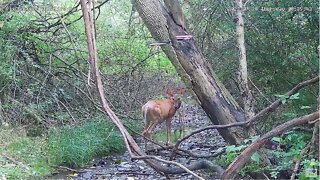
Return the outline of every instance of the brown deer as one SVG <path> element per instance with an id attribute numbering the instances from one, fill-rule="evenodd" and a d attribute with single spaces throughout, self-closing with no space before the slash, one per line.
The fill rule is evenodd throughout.
<path id="1" fill-rule="evenodd" d="M 180 108 L 181 104 L 181 99 L 180 97 L 186 92 L 186 88 L 182 87 L 184 88 L 178 88 L 176 94 L 174 94 L 173 90 L 170 88 L 168 88 L 166 94 L 167 98 L 166 99 L 158 100 L 151 100 L 146 103 L 142 108 L 142 111 L 145 122 L 145 128 L 144 126 L 143 136 L 146 138 L 151 139 L 151 134 L 156 125 L 163 122 L 164 121 L 166 121 L 166 125 L 167 139 L 166 145 L 170 144 L 171 121 L 177 110 Z M 147 140 L 145 140 L 145 150 L 147 150 Z"/>

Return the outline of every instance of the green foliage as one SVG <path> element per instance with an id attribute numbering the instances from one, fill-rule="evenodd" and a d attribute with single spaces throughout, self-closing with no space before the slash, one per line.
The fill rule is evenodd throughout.
<path id="1" fill-rule="evenodd" d="M 251 156 L 251 161 L 252 159 L 255 163 L 259 164 L 260 160 L 260 155 L 256 152 Z"/>
<path id="2" fill-rule="evenodd" d="M 319 171 L 320 167 L 320 163 L 319 160 L 313 159 L 307 159 L 302 162 L 302 164 L 303 166 L 299 174 L 299 179 L 304 180 L 308 180 L 312 179 L 313 180 L 320 179 Z"/>
<path id="3" fill-rule="evenodd" d="M 274 1 L 270 0 L 264 1 L 247 1 L 246 6 L 244 28 L 249 79 L 253 82 L 251 89 L 255 97 L 256 102 L 255 107 L 261 110 L 274 100 L 274 93 L 285 93 L 299 83 L 310 78 L 318 75 L 319 70 L 318 55 L 319 35 L 318 31 L 319 27 L 319 9 L 317 1 L 307 0 L 300 1 L 296 0 L 289 1 L 285 0 Z M 222 4 L 218 1 L 195 1 L 188 3 L 186 8 L 190 19 L 188 22 L 199 45 L 209 61 L 212 61 L 212 66 L 216 73 L 223 83 L 241 105 L 242 98 L 237 87 L 240 82 L 237 82 L 238 62 L 239 57 L 238 53 L 237 36 L 235 32 L 235 10 L 234 3 L 227 1 Z M 274 123 L 280 123 L 290 118 L 302 115 L 317 110 L 317 102 L 315 97 L 319 88 L 318 84 L 311 87 L 301 90 L 299 95 L 291 97 L 280 96 L 281 102 L 287 104 L 284 108 L 270 117 L 273 121 L 267 124 L 267 128 L 271 128 Z M 283 113 L 290 113 L 290 116 L 283 116 Z M 311 108 L 299 108 L 303 106 L 308 106 Z M 289 99 L 295 98 L 295 101 L 289 101 Z"/>
<path id="4" fill-rule="evenodd" d="M 275 95 L 280 98 L 282 104 L 285 104 L 289 98 L 291 100 L 295 100 L 299 99 L 299 97 L 300 93 L 297 93 L 290 96 L 290 97 L 287 95 Z"/>
<path id="5" fill-rule="evenodd" d="M 228 163 L 231 163 L 237 156 L 238 155 L 242 152 L 240 151 L 247 147 L 247 145 L 240 145 L 236 146 L 234 145 L 230 145 L 232 146 L 227 146 L 226 152 L 227 154 L 226 159 Z"/>
<path id="6" fill-rule="evenodd" d="M 52 173 L 53 169 L 47 162 L 47 155 L 45 149 L 47 144 L 44 138 L 40 137 L 35 138 L 27 137 L 25 131 L 18 129 L 9 129 L 7 130 L 1 129 L 0 134 L 0 142 L 4 143 L 0 148 L 0 178 L 4 177 L 8 179 L 33 179 L 42 177 L 48 175 Z"/>
<path id="7" fill-rule="evenodd" d="M 81 166 L 91 161 L 95 157 L 109 155 L 113 153 L 123 152 L 125 148 L 121 135 L 110 122 L 96 118 L 96 119 L 78 126 L 72 127 L 66 127 L 53 130 L 49 133 L 48 137 L 28 137 L 26 131 L 21 129 L 12 129 L 8 127 L 8 130 L 1 129 L 0 134 L 0 142 L 4 144 L 4 146 L 0 146 L 0 178 L 3 177 L 10 179 L 30 179 L 39 178 L 50 175 L 54 170 L 52 167 L 56 165 L 66 165 Z M 132 129 L 137 128 L 129 125 Z"/>
<path id="8" fill-rule="evenodd" d="M 219 163 L 225 165 L 229 164 L 234 161 L 237 156 L 246 148 L 247 148 L 249 144 L 258 138 L 260 136 L 254 136 L 250 138 L 244 140 L 244 144 L 235 146 L 236 145 L 227 146 L 226 150 L 226 154 L 222 156 L 218 162 Z M 253 160 L 245 166 L 240 170 L 240 174 L 243 176 L 248 172 L 260 172 L 265 170 L 265 167 L 263 167 L 259 166 L 260 160 L 260 155 L 256 152 L 251 156 L 251 160 Z"/>
<path id="9" fill-rule="evenodd" d="M 300 132 L 296 132 L 292 131 L 287 133 L 285 137 L 275 137 L 272 139 L 279 143 L 283 146 L 287 148 L 285 148 L 280 150 L 274 150 L 272 151 L 272 155 L 276 157 L 277 162 L 276 166 L 271 169 L 271 174 L 270 172 L 271 177 L 276 178 L 277 178 L 280 171 L 282 170 L 286 170 L 291 169 L 292 166 L 294 162 L 295 161 L 303 158 L 300 154 L 302 149 L 306 146 L 306 141 L 307 143 L 310 138 L 311 134 L 307 134 Z"/>
<path id="10" fill-rule="evenodd" d="M 110 153 L 120 152 L 124 150 L 124 144 L 122 138 L 120 134 L 111 123 L 104 120 L 92 120 L 92 121 L 85 123 L 82 125 L 74 127 L 65 127 L 61 129 L 56 130 L 52 130 L 49 134 L 48 139 L 48 150 L 49 162 L 53 164 L 60 164 L 73 165 L 80 166 L 91 161 L 94 157 L 112 154 Z"/>

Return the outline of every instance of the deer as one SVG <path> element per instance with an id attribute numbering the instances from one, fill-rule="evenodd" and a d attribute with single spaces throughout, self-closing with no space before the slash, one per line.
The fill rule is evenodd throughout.
<path id="1" fill-rule="evenodd" d="M 144 119 L 145 123 L 144 130 L 142 134 L 145 138 L 145 150 L 147 150 L 147 139 L 151 139 L 152 130 L 159 124 L 165 121 L 166 121 L 166 132 L 167 138 L 166 145 L 169 145 L 170 141 L 170 138 L 172 119 L 178 109 L 180 108 L 181 104 L 181 96 L 186 92 L 186 88 L 184 87 L 182 88 L 178 88 L 176 94 L 174 94 L 174 91 L 170 88 L 167 89 L 166 94 L 166 99 L 156 100 L 149 100 L 146 104 L 142 106 L 142 112 Z"/>

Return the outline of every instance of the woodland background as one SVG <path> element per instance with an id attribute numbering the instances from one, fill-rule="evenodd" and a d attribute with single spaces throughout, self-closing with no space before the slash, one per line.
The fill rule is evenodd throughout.
<path id="1" fill-rule="evenodd" d="M 48 176 L 60 165 L 72 167 L 84 166 L 94 158 L 126 151 L 120 134 L 115 126 L 101 112 L 99 100 L 94 83 L 90 77 L 87 45 L 80 2 L 64 0 L 1 0 L 0 5 L 0 163 L 0 178 L 19 179 Z M 254 111 L 258 112 L 279 98 L 283 105 L 269 115 L 263 122 L 255 126 L 264 133 L 287 121 L 316 111 L 318 107 L 319 84 L 308 86 L 288 98 L 285 93 L 301 82 L 319 75 L 319 11 L 318 2 L 311 0 L 273 0 L 257 1 L 253 0 L 246 3 L 245 20 L 245 40 L 249 79 L 249 87 L 253 95 Z M 162 98 L 167 87 L 179 87 L 183 84 L 174 67 L 159 47 L 151 47 L 146 44 L 154 40 L 130 1 L 122 0 L 105 0 L 96 2 L 96 35 L 99 67 L 105 88 L 105 93 L 111 107 L 126 125 L 138 132 L 142 132 L 143 124 L 140 110 L 142 105 L 150 99 Z M 181 2 L 188 28 L 201 51 L 219 78 L 238 103 L 243 107 L 243 101 L 240 91 L 238 61 L 239 57 L 236 33 L 235 3 L 231 0 L 225 1 L 194 0 Z M 275 164 L 267 170 L 273 178 L 279 177 L 283 170 L 291 172 L 297 158 L 301 161 L 299 179 L 309 178 L 302 169 L 312 168 L 319 169 L 318 147 L 313 147 L 313 153 L 301 154 L 318 130 L 319 123 L 294 128 L 273 140 L 281 144 L 281 148 L 274 152 Z M 241 151 L 225 152 L 225 156 L 235 156 Z M 194 104 L 196 97 L 184 103 Z"/>

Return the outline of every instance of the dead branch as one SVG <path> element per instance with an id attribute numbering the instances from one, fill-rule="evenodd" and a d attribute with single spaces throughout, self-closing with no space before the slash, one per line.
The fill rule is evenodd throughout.
<path id="1" fill-rule="evenodd" d="M 178 152 L 175 153 L 178 154 L 181 156 L 188 156 L 194 158 L 210 158 L 219 156 L 225 152 L 226 148 L 222 148 L 222 149 L 212 154 L 203 155 L 194 153 L 190 151 L 185 149 L 180 149 L 179 147 Z M 161 146 L 161 147 L 148 150 L 148 152 L 156 152 L 164 150 L 169 150 L 174 148 L 174 145 L 169 145 L 171 146 Z M 170 160 L 172 160 L 171 158 L 170 156 Z M 184 153 L 186 154 L 181 154 Z M 181 152 L 183 153 L 180 153 Z"/>
<path id="2" fill-rule="evenodd" d="M 116 115 L 111 109 L 105 97 L 103 84 L 101 78 L 98 67 L 97 57 L 97 53 L 94 28 L 92 20 L 92 13 L 89 11 L 91 4 L 88 4 L 86 0 L 81 0 L 81 7 L 84 21 L 85 25 L 85 31 L 87 38 L 87 44 L 89 52 L 90 64 L 95 78 L 95 82 L 96 86 L 100 99 L 104 113 L 109 116 L 112 121 L 118 128 L 123 137 L 126 147 L 131 157 L 138 159 L 142 159 L 158 173 L 171 174 L 186 172 L 186 171 L 190 173 L 197 178 L 202 178 L 191 171 L 194 170 L 204 168 L 212 168 L 218 166 L 212 166 L 209 161 L 199 161 L 193 164 L 188 167 L 183 167 L 185 166 L 175 162 L 173 163 L 179 167 L 178 169 L 166 167 L 162 165 L 155 161 L 156 160 L 166 162 L 166 160 L 163 160 L 157 157 L 148 156 L 143 152 L 135 141 L 132 137 L 128 132 L 120 120 Z M 222 168 L 220 169 L 215 169 L 220 173 Z"/>
<path id="3" fill-rule="evenodd" d="M 295 180 L 295 178 L 296 174 L 299 169 L 299 168 L 301 161 L 302 158 L 305 153 L 309 151 L 311 143 L 307 143 L 309 144 L 300 152 L 300 159 L 296 160 L 292 175 L 291 174 L 290 180 Z"/>
<path id="4" fill-rule="evenodd" d="M 255 152 L 262 146 L 269 141 L 275 136 L 276 136 L 293 127 L 303 124 L 310 122 L 308 121 L 313 121 L 319 118 L 319 112 L 314 112 L 314 113 L 303 116 L 284 123 L 276 127 L 272 130 L 265 134 L 255 141 L 244 150 L 228 167 L 222 175 L 222 179 L 232 179 L 239 171 L 250 159 L 250 158 L 254 152 Z"/>
<path id="5" fill-rule="evenodd" d="M 139 157 L 135 157 L 132 159 L 154 159 L 161 162 L 169 164 L 171 164 L 175 165 L 179 167 L 190 174 L 199 179 L 203 180 L 205 179 L 201 177 L 191 171 L 187 168 L 181 164 L 173 161 L 170 161 L 164 160 L 155 156 L 141 156 Z"/>
<path id="6" fill-rule="evenodd" d="M 36 110 L 30 107 L 29 107 L 21 102 L 20 102 L 13 98 L 9 96 L 8 97 L 8 98 L 10 101 L 23 109 L 23 111 L 33 118 L 33 119 L 37 121 L 36 122 L 40 124 L 44 124 L 47 127 L 49 127 L 51 124 L 44 119 L 38 114 Z"/>
<path id="7" fill-rule="evenodd" d="M 247 126 L 258 120 L 260 118 L 266 115 L 267 113 L 272 112 L 281 105 L 281 101 L 280 98 L 279 98 L 267 107 L 266 108 L 262 110 L 253 117 L 248 120 L 243 122 L 239 122 L 223 125 L 214 125 L 199 129 L 194 131 L 182 138 L 177 141 L 174 148 L 173 147 L 172 152 L 171 159 L 172 159 L 179 147 L 182 142 L 194 135 L 203 131 L 213 129 L 225 128 L 229 128 L 239 126 Z M 300 83 L 288 92 L 285 94 L 289 97 L 294 94 L 298 92 L 301 89 L 309 85 L 311 85 L 318 82 L 319 81 L 319 77 L 315 77 L 313 78 Z"/>
<path id="8" fill-rule="evenodd" d="M 200 179 L 204 179 L 195 174 L 191 171 L 188 169 L 194 169 L 192 170 L 199 169 L 211 169 L 215 171 L 219 174 L 222 174 L 224 170 L 220 166 L 209 161 L 204 160 L 195 162 L 195 163 L 187 167 L 184 166 L 177 162 L 164 160 L 155 156 L 151 156 L 145 155 L 147 156 L 133 157 L 133 159 L 154 159 L 164 163 L 171 164 L 178 166 L 180 168 L 167 167 L 163 167 L 167 169 L 166 172 L 169 174 L 180 174 L 184 172 L 185 171 L 191 174 Z"/>
<path id="9" fill-rule="evenodd" d="M 254 88 L 259 92 L 262 97 L 270 103 L 272 103 L 263 93 L 254 83 L 251 79 L 251 78 L 248 77 L 248 79 Z"/>
<path id="10" fill-rule="evenodd" d="M 83 172 L 83 171 L 68 167 L 65 166 L 53 165 L 54 168 L 67 171 L 75 172 L 79 173 Z"/>
<path id="11" fill-rule="evenodd" d="M 314 126 L 311 140 L 310 141 L 311 145 L 310 143 L 310 153 L 317 153 L 315 154 L 319 153 L 319 126 L 320 128 L 319 124 L 320 126 L 319 120 L 318 122 L 314 124 Z"/>
<path id="12" fill-rule="evenodd" d="M 275 101 L 270 105 L 266 108 L 262 110 L 252 118 L 249 119 L 249 125 L 257 120 L 270 112 L 272 112 L 281 105 L 281 101 L 279 97 L 276 101 Z M 299 91 L 301 89 L 305 87 L 316 83 L 319 82 L 319 76 L 313 78 L 300 83 L 297 85 L 292 89 L 288 92 L 285 94 L 289 97 L 288 98 Z"/>

